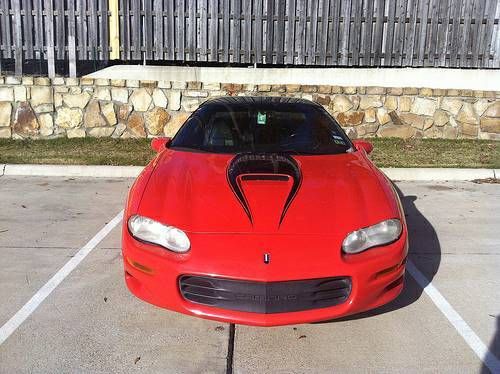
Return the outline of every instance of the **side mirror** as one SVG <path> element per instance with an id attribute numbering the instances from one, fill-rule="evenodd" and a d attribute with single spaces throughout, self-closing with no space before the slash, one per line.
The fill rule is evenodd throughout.
<path id="1" fill-rule="evenodd" d="M 356 149 L 359 150 L 363 150 L 368 154 L 370 154 L 371 153 L 373 149 L 373 145 L 370 142 L 362 140 L 354 140 L 353 143 Z"/>
<path id="2" fill-rule="evenodd" d="M 160 137 L 156 138 L 153 138 L 151 141 L 151 147 L 154 151 L 159 152 L 163 151 L 166 148 L 168 148 L 171 142 L 171 138 L 167 137 Z"/>

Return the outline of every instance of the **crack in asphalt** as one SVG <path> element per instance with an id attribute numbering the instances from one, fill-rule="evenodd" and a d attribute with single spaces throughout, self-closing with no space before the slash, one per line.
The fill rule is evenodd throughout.
<path id="1" fill-rule="evenodd" d="M 226 362 L 226 374 L 232 374 L 233 372 L 234 347 L 235 328 L 235 324 L 231 323 L 229 326 L 229 333 L 228 348 Z"/>

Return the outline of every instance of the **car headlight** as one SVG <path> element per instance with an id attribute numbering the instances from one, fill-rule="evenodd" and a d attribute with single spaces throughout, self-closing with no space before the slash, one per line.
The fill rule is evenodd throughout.
<path id="1" fill-rule="evenodd" d="M 181 230 L 175 227 L 166 225 L 146 217 L 138 215 L 132 215 L 128 221 L 128 227 L 131 234 L 137 239 L 162 246 L 172 251 L 179 253 L 184 253 L 190 250 L 190 241 L 186 234 Z"/>
<path id="2" fill-rule="evenodd" d="M 361 252 L 369 248 L 390 243 L 398 239 L 402 231 L 402 225 L 399 219 L 389 219 L 369 227 L 354 231 L 347 235 L 342 244 L 342 249 L 345 253 L 352 254 Z"/>

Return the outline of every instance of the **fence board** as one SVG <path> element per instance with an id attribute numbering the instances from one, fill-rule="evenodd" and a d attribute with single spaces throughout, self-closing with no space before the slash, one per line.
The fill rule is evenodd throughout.
<path id="1" fill-rule="evenodd" d="M 33 59 L 33 24 L 32 5 L 31 1 L 27 1 L 22 3 L 23 8 L 24 12 L 23 21 L 23 41 L 24 47 L 26 51 L 25 56 L 26 59 Z"/>
<path id="2" fill-rule="evenodd" d="M 450 60 L 449 65 L 453 67 L 457 65 L 457 58 L 459 49 L 458 49 L 460 42 L 459 38 L 460 24 L 462 4 L 462 1 L 458 0 L 451 0 L 452 22 L 452 26 L 450 46 Z"/>
<path id="3" fill-rule="evenodd" d="M 218 15 L 218 0 L 210 0 L 210 22 L 209 41 L 210 57 L 210 61 L 218 61 L 218 26 L 219 22 Z"/>
<path id="4" fill-rule="evenodd" d="M 269 64 L 273 63 L 273 52 L 274 30 L 274 0 L 267 0 L 266 19 L 266 26 L 265 49 L 265 63 Z"/>
<path id="5" fill-rule="evenodd" d="M 140 10 L 141 2 L 137 0 L 131 0 L 131 19 L 132 17 L 131 24 L 131 43 L 132 59 L 136 60 L 140 60 L 142 56 L 141 55 L 141 35 L 142 35 Z"/>
<path id="6" fill-rule="evenodd" d="M 59 59 L 64 59 L 65 52 L 63 48 L 59 47 L 65 45 L 65 40 L 64 33 L 65 35 L 64 14 L 64 1 L 54 1 L 56 14 L 55 19 L 55 37 L 56 57 Z"/>
<path id="7" fill-rule="evenodd" d="M 343 10 L 343 21 L 342 30 L 341 61 L 341 65 L 349 65 L 349 41 L 351 18 L 351 0 L 347 0 L 342 2 Z"/>
<path id="8" fill-rule="evenodd" d="M 294 64 L 295 45 L 295 41 L 296 35 L 295 37 L 296 21 L 296 1 L 288 1 L 287 24 L 288 28 L 286 34 L 287 35 L 285 43 L 286 60 L 284 61 L 288 64 Z"/>
<path id="9" fill-rule="evenodd" d="M 319 6 L 318 8 L 321 13 L 321 21 L 320 32 L 318 33 L 317 40 L 319 52 L 319 59 L 318 63 L 322 65 L 326 65 L 327 50 L 328 38 L 327 40 L 329 21 L 328 19 L 329 15 L 329 0 L 319 0 Z"/>
<path id="10" fill-rule="evenodd" d="M 470 39 L 471 25 L 473 6 L 473 0 L 466 0 L 464 6 L 464 17 L 463 32 L 460 37 L 461 41 L 460 54 L 460 66 L 467 66 L 469 50 Z"/>
<path id="11" fill-rule="evenodd" d="M 243 34 L 244 46 L 246 46 L 243 51 L 244 55 L 243 62 L 250 63 L 252 62 L 252 50 L 251 46 L 252 46 L 251 40 L 252 32 L 252 0 L 245 0 L 243 3 L 243 9 L 244 25 L 243 29 L 244 33 Z"/>
<path id="12" fill-rule="evenodd" d="M 121 12 L 122 16 L 120 32 L 121 38 L 120 43 L 122 52 L 121 55 L 123 60 L 131 60 L 131 40 L 130 33 L 131 35 L 130 16 L 130 5 L 129 0 L 121 0 L 120 3 Z"/>
<path id="13" fill-rule="evenodd" d="M 395 66 L 402 66 L 404 48 L 405 32 L 405 24 L 407 5 L 408 0 L 400 0 L 397 9 L 397 29 L 396 36 L 394 44 L 395 45 L 394 52 L 394 62 Z"/>
<path id="14" fill-rule="evenodd" d="M 255 15 L 254 38 L 254 48 L 255 52 L 254 61 L 257 63 L 262 63 L 263 38 L 262 36 L 263 30 L 263 17 L 262 19 L 263 1 L 261 0 L 255 0 L 255 6 L 254 4 L 255 9 L 254 11 Z"/>
<path id="15" fill-rule="evenodd" d="M 188 56 L 187 61 L 196 61 L 196 37 L 197 39 L 196 30 L 196 1 L 187 1 L 188 7 L 188 18 L 186 19 L 188 35 L 187 46 Z"/>
<path id="16" fill-rule="evenodd" d="M 473 35 L 475 36 L 476 42 L 472 46 L 472 67 L 478 67 L 479 55 L 481 46 L 481 42 L 482 32 L 481 34 L 482 21 L 484 14 L 485 4 L 485 0 L 475 0 L 475 7 L 476 9 L 474 18 L 474 25 L 472 28 Z"/>
<path id="17" fill-rule="evenodd" d="M 233 20 L 232 35 L 233 37 L 231 41 L 233 52 L 232 62 L 240 63 L 241 59 L 241 52 L 240 48 L 241 34 L 241 0 L 233 0 L 232 11 L 233 16 Z"/>
<path id="18" fill-rule="evenodd" d="M 411 8 L 409 8 L 409 22 L 405 45 L 406 45 L 404 65 L 407 66 L 413 66 L 414 53 L 415 49 L 415 43 L 417 23 L 418 14 L 419 6 L 419 0 L 411 0 Z"/>
<path id="19" fill-rule="evenodd" d="M 392 57 L 393 51 L 393 45 L 395 22 L 396 0 L 389 0 L 388 16 L 387 21 L 387 27 L 385 43 L 384 64 L 386 66 L 392 65 L 393 55 Z"/>
<path id="20" fill-rule="evenodd" d="M 119 7 L 118 0 L 107 0 L 110 8 L 106 10 L 108 14 L 105 15 L 105 22 L 110 24 L 106 26 L 109 34 L 109 58 L 113 60 L 120 59 L 120 22 Z"/>
<path id="21" fill-rule="evenodd" d="M 310 20 L 308 35 L 308 39 L 307 37 L 309 47 L 307 50 L 307 63 L 314 66 L 316 59 L 317 33 L 318 13 L 318 0 L 312 0 L 309 2 L 310 6 L 309 8 Z"/>
<path id="22" fill-rule="evenodd" d="M 69 73 L 70 77 L 76 77 L 76 57 L 77 59 L 76 50 L 76 34 L 75 11 L 75 5 L 73 0 L 69 0 L 68 3 L 68 51 L 69 69 Z"/>
<path id="23" fill-rule="evenodd" d="M 364 42 L 362 50 L 363 52 L 363 65 L 368 66 L 371 64 L 372 50 L 372 44 L 373 22 L 373 13 L 374 1 L 368 1 L 366 5 L 366 13 L 364 34 L 363 38 Z"/>
<path id="24" fill-rule="evenodd" d="M 450 16 L 449 18 L 450 7 L 449 0 L 440 0 L 440 7 L 439 16 L 440 20 L 438 36 L 438 40 L 437 47 L 439 52 L 438 57 L 434 62 L 435 67 L 445 63 L 447 54 L 447 46 L 446 39 L 448 32 L 449 22 Z"/>
<path id="25" fill-rule="evenodd" d="M 198 4 L 200 16 L 200 19 L 198 23 L 200 31 L 198 33 L 199 41 L 200 49 L 201 47 L 200 54 L 200 61 L 207 61 L 207 48 L 208 44 L 207 41 L 208 33 L 207 35 L 208 27 L 208 5 L 207 0 L 199 0 Z"/>
<path id="26" fill-rule="evenodd" d="M 99 41 L 96 41 L 96 44 L 100 50 L 99 59 L 102 61 L 108 61 L 109 57 L 109 27 L 108 10 L 107 6 L 108 0 L 99 0 L 99 22 L 98 26 L 99 30 Z M 152 46 L 150 46 L 150 50 L 152 51 Z"/>
<path id="27" fill-rule="evenodd" d="M 13 2 L 14 8 L 13 7 L 14 13 L 13 15 L 14 19 L 13 27 L 14 41 L 14 47 L 15 69 L 15 73 L 18 77 L 22 74 L 23 52 L 22 32 L 21 13 L 20 2 L 15 1 Z"/>
<path id="28" fill-rule="evenodd" d="M 361 37 L 360 38 L 361 32 L 362 4 L 362 0 L 352 0 L 352 8 L 351 15 L 354 14 L 354 19 L 353 28 L 351 31 L 352 36 L 349 43 L 353 46 L 351 64 L 358 65 L 360 61 L 359 57 Z"/>
<path id="29" fill-rule="evenodd" d="M 99 47 L 98 43 L 99 37 L 98 21 L 97 4 L 96 5 L 97 0 L 90 0 L 88 4 L 88 27 L 89 39 L 90 55 L 90 59 L 94 61 L 99 59 Z"/>
<path id="30" fill-rule="evenodd" d="M 374 41 L 374 57 L 373 66 L 380 66 L 381 64 L 383 42 L 384 30 L 384 22 L 385 4 L 385 0 L 377 0 L 376 13 Z"/>
<path id="31" fill-rule="evenodd" d="M 163 2 L 166 7 L 167 19 L 165 39 L 167 52 L 166 51 L 167 60 L 176 60 L 175 49 L 175 20 L 173 6 L 173 0 L 167 0 Z"/>
<path id="32" fill-rule="evenodd" d="M 163 0 L 154 0 L 153 3 L 154 25 L 154 59 L 159 60 L 163 59 L 163 44 L 164 46 L 163 39 L 164 34 L 163 31 Z"/>
<path id="33" fill-rule="evenodd" d="M 230 37 L 230 5 L 229 0 L 223 0 L 223 24 L 222 28 L 226 31 L 221 33 L 223 37 L 222 44 L 222 50 L 223 48 L 222 61 L 225 62 L 229 62 Z"/>
<path id="34" fill-rule="evenodd" d="M 419 31 L 419 36 L 417 56 L 417 66 L 423 66 L 425 57 L 426 49 L 426 43 L 428 28 L 428 24 L 429 0 L 420 0 L 420 7 L 419 12 L 420 16 Z"/>
<path id="35" fill-rule="evenodd" d="M 482 66 L 488 66 L 490 57 L 490 50 L 492 42 L 493 31 L 495 15 L 498 3 L 498 0 L 489 0 L 489 2 L 486 13 L 485 18 L 486 16 L 486 22 L 485 29 L 483 33 L 483 41 L 480 52 L 482 56 Z"/>
<path id="36" fill-rule="evenodd" d="M 331 13 L 332 21 L 329 28 L 329 35 L 331 35 L 331 56 L 332 54 L 331 63 L 332 65 L 336 65 L 338 62 L 338 57 L 339 48 L 338 50 L 339 42 L 339 38 L 340 16 L 340 2 L 335 0 L 331 1 Z"/>
<path id="37" fill-rule="evenodd" d="M 298 59 L 298 64 L 304 64 L 305 62 L 306 46 L 305 48 L 306 40 L 306 31 L 307 13 L 307 9 L 305 6 L 305 2 L 297 2 L 297 8 L 299 16 L 298 28 L 297 33 L 297 50 L 298 56 L 297 61 Z"/>
<path id="38" fill-rule="evenodd" d="M 428 57 L 428 63 L 432 66 L 434 65 L 434 61 L 436 56 L 436 52 L 438 35 L 438 31 L 439 9 L 439 0 L 431 0 L 431 4 L 432 4 L 430 8 L 431 12 L 430 35 L 430 39 Z"/>
<path id="39" fill-rule="evenodd" d="M 119 57 L 124 61 L 136 60 L 209 61 L 224 63 L 252 63 L 335 66 L 438 66 L 500 68 L 499 0 L 216 0 L 117 0 L 119 19 Z M 0 0 L 0 60 L 5 68 L 5 59 L 13 59 L 16 74 L 21 74 L 24 61 L 33 59 L 49 64 L 49 74 L 55 74 L 55 61 L 67 61 L 71 77 L 76 74 L 77 60 L 98 61 L 106 61 L 110 58 L 109 39 L 109 12 L 107 0 L 34 0 L 26 1 Z"/>
<path id="40" fill-rule="evenodd" d="M 3 58 L 11 58 L 11 37 L 10 26 L 12 23 L 10 19 L 9 11 L 10 9 L 8 0 L 2 0 L 2 19 L 1 26 L 2 38 L 2 42 Z"/>
<path id="41" fill-rule="evenodd" d="M 284 49 L 285 17 L 285 0 L 279 0 L 278 3 L 277 14 L 276 47 L 277 52 L 276 61 L 277 64 L 284 64 Z"/>
<path id="42" fill-rule="evenodd" d="M 43 27 L 42 4 L 42 0 L 33 0 L 34 24 L 34 58 L 40 61 L 43 59 Z"/>
<path id="43" fill-rule="evenodd" d="M 153 19 L 152 0 L 144 0 L 143 3 L 144 10 L 144 14 L 142 17 L 142 27 L 144 39 L 144 45 L 145 49 L 144 54 L 144 59 L 149 60 L 153 60 Z"/>
<path id="44" fill-rule="evenodd" d="M 79 41 L 79 45 L 77 48 L 77 55 L 80 60 L 87 60 L 87 44 L 86 21 L 86 2 L 83 0 L 76 0 L 77 25 L 77 37 Z M 42 28 L 42 25 L 39 26 Z"/>
<path id="45" fill-rule="evenodd" d="M 46 14 L 45 19 L 46 41 L 46 45 L 48 66 L 48 75 L 50 78 L 55 77 L 55 65 L 54 44 L 53 13 L 52 0 L 44 0 L 45 10 Z"/>
<path id="46" fill-rule="evenodd" d="M 491 64 L 490 67 L 500 67 L 500 52 L 499 54 L 500 48 L 500 23 L 497 23 L 495 27 L 494 25 L 494 30 L 493 35 L 495 35 L 496 40 L 494 46 L 492 66 Z M 500 16 L 500 3 L 499 6 L 497 10 L 497 16 Z"/>

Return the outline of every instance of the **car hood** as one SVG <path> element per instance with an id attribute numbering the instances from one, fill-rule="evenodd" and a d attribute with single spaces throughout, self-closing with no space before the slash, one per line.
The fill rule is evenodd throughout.
<path id="1" fill-rule="evenodd" d="M 385 177 L 371 163 L 362 151 L 336 155 L 306 156 L 293 156 L 292 160 L 298 169 L 300 183 L 294 185 L 295 179 L 286 177 L 292 172 L 260 173 L 264 175 L 278 175 L 282 177 L 244 178 L 238 177 L 236 182 L 232 183 L 228 171 L 235 156 L 226 154 L 211 154 L 168 149 L 161 154 L 144 192 L 137 213 L 190 232 L 239 234 L 245 233 L 306 234 L 345 234 L 354 230 L 374 224 L 388 218 L 401 217 L 394 191 Z"/>

